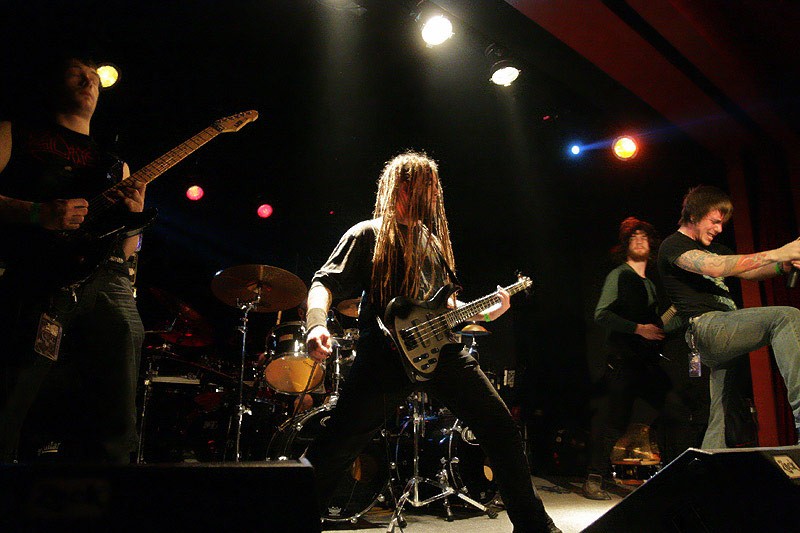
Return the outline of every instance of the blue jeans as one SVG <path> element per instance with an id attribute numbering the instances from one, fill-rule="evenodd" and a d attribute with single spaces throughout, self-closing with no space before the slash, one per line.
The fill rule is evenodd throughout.
<path id="1" fill-rule="evenodd" d="M 70 364 L 80 379 L 82 396 L 70 399 L 74 409 L 86 419 L 74 422 L 81 425 L 81 442 L 74 444 L 74 460 L 127 464 L 138 442 L 136 396 L 141 348 L 144 338 L 144 329 L 134 300 L 130 279 L 114 270 L 101 267 L 92 278 L 77 289 L 75 302 L 69 293 L 60 290 L 50 298 L 15 297 L 14 292 L 0 294 L 2 324 L 0 330 L 0 464 L 14 460 L 23 425 L 54 364 Z M 47 309 L 64 327 L 61 354 L 57 363 L 35 353 L 32 348 L 40 314 Z"/>
<path id="2" fill-rule="evenodd" d="M 726 448 L 724 409 L 729 390 L 726 377 L 730 363 L 739 357 L 767 345 L 771 345 L 777 365 L 786 385 L 789 403 L 793 413 L 796 427 L 800 428 L 800 309 L 786 306 L 751 308 L 725 312 L 719 311 L 707 312 L 693 319 L 688 333 L 693 335 L 704 364 L 710 368 L 710 412 L 708 428 L 702 444 L 702 448 Z"/>

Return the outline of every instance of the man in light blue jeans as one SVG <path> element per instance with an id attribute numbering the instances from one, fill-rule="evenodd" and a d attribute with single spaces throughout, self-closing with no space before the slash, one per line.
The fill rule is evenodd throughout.
<path id="1" fill-rule="evenodd" d="M 778 367 L 787 387 L 789 401 L 800 437 L 800 310 L 794 307 L 777 306 L 737 310 L 725 281 L 728 276 L 757 281 L 785 274 L 800 267 L 800 238 L 776 249 L 738 256 L 725 246 L 713 242 L 731 216 L 733 209 L 729 196 L 717 187 L 699 186 L 690 190 L 684 198 L 679 230 L 664 240 L 659 250 L 658 265 L 667 293 L 680 314 L 690 322 L 687 339 L 701 355 L 703 363 L 710 368 L 710 411 L 709 424 L 702 444 L 703 448 L 725 448 L 725 408 L 731 392 L 731 375 L 728 371 L 736 359 L 760 347 L 771 345 Z"/>

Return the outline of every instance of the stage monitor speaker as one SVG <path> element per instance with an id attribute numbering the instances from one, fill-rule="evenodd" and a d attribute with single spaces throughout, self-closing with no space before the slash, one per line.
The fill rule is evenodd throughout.
<path id="1" fill-rule="evenodd" d="M 8 465 L 0 467 L 0 532 L 100 531 L 105 532 L 272 532 L 317 532 L 321 530 L 320 516 L 317 508 L 312 466 L 304 459 L 256 463 L 190 463 L 118 466 L 41 464 L 33 465 Z"/>
<path id="2" fill-rule="evenodd" d="M 800 531 L 800 447 L 790 447 L 705 450 L 690 448 L 584 530 L 583 533 L 627 532 L 670 533 L 701 533 L 778 532 Z"/>

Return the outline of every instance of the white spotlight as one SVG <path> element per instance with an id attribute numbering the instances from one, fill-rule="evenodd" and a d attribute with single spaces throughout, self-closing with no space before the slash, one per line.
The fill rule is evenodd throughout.
<path id="1" fill-rule="evenodd" d="M 449 19 L 442 15 L 436 15 L 429 18 L 422 27 L 421 33 L 424 41 L 430 46 L 435 46 L 441 44 L 453 36 L 453 29 L 452 24 Z"/>
<path id="2" fill-rule="evenodd" d="M 509 86 L 519 77 L 521 70 L 514 65 L 511 61 L 503 60 L 494 64 L 491 70 L 490 80 L 494 83 L 501 86 Z"/>

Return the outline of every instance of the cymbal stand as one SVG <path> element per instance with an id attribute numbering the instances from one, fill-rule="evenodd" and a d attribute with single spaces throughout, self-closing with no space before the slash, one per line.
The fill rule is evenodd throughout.
<path id="1" fill-rule="evenodd" d="M 144 387 L 142 401 L 142 408 L 139 429 L 138 442 L 136 460 L 136 464 L 144 464 L 144 445 L 146 422 L 148 412 L 147 410 L 152 392 L 152 378 L 156 376 L 156 371 L 153 366 L 153 358 L 148 354 L 148 367 L 144 383 Z"/>
<path id="2" fill-rule="evenodd" d="M 237 301 L 237 306 L 243 313 L 238 331 L 242 334 L 241 349 L 241 356 L 240 373 L 238 383 L 238 401 L 236 415 L 236 428 L 234 454 L 234 462 L 241 462 L 240 444 L 243 416 L 252 414 L 250 408 L 244 405 L 243 391 L 244 389 L 244 374 L 246 362 L 246 342 L 248 326 L 248 315 L 250 311 L 257 307 L 261 299 L 260 293 L 255 300 L 244 302 Z"/>
<path id="3" fill-rule="evenodd" d="M 341 347 L 340 343 L 335 339 L 332 340 L 333 352 L 331 386 L 331 392 L 329 396 L 329 402 L 335 405 L 338 400 L 340 386 L 342 378 L 341 369 L 341 355 L 340 351 Z"/>
<path id="4" fill-rule="evenodd" d="M 446 466 L 448 461 L 442 459 L 442 467 L 436 476 L 436 480 L 422 477 L 419 471 L 419 438 L 424 435 L 424 413 L 422 409 L 422 392 L 413 392 L 412 397 L 412 413 L 413 459 L 413 475 L 407 482 L 404 492 L 398 500 L 387 529 L 387 533 L 393 533 L 396 527 L 405 527 L 405 521 L 402 517 L 402 510 L 407 502 L 414 507 L 421 507 L 436 501 L 444 499 L 444 503 L 447 514 L 447 520 L 452 521 L 453 517 L 448 500 L 448 496 L 455 495 L 485 513 L 492 517 L 496 516 L 496 511 L 483 505 L 460 491 L 456 490 L 450 483 Z M 426 499 L 420 501 L 419 487 L 422 483 L 437 487 L 442 492 Z"/>

